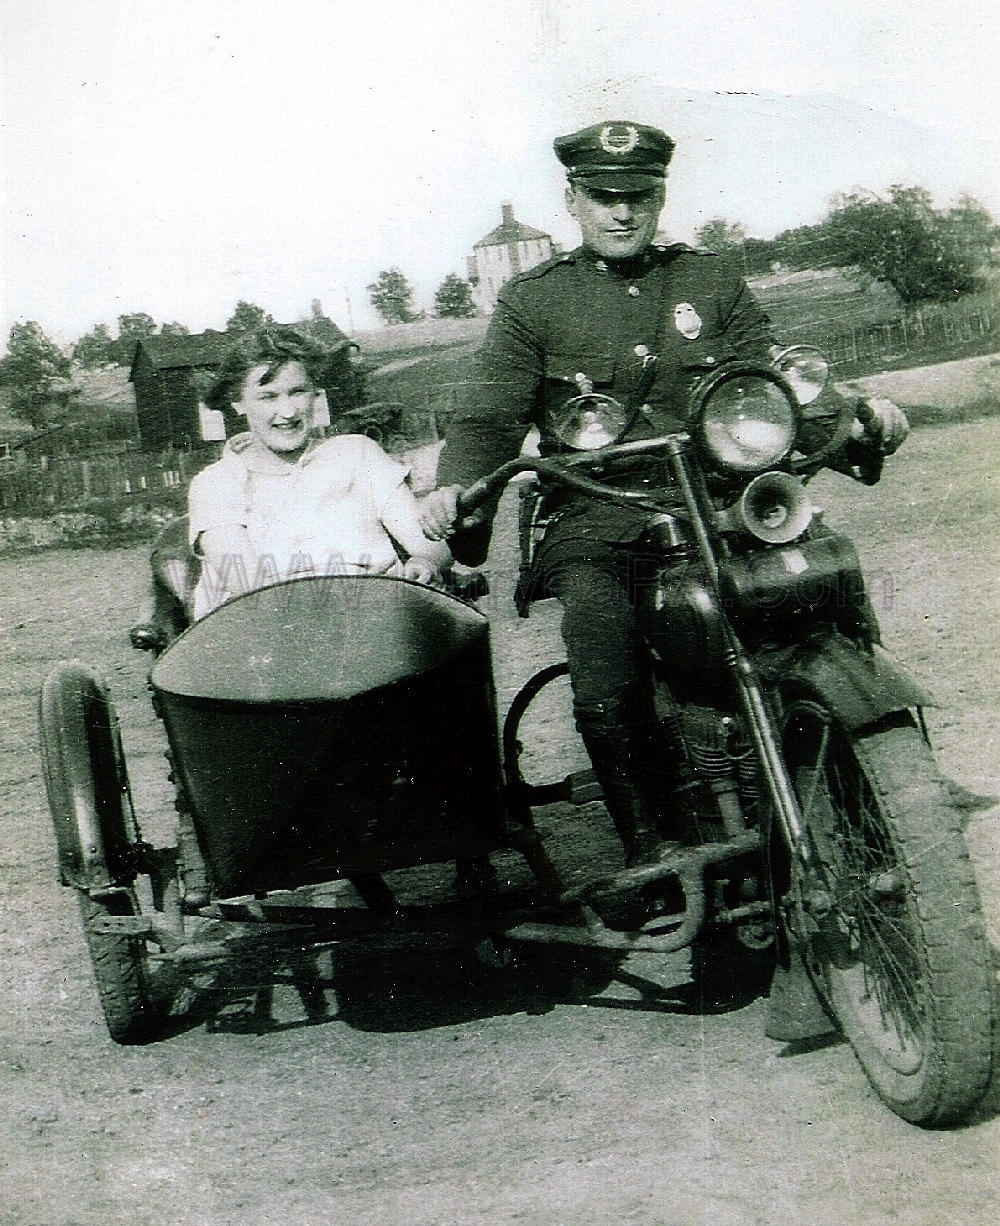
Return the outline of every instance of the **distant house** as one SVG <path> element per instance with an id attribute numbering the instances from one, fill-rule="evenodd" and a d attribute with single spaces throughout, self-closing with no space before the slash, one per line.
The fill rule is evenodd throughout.
<path id="1" fill-rule="evenodd" d="M 142 447 L 144 451 L 190 450 L 245 429 L 245 423 L 235 415 L 223 423 L 225 433 L 205 433 L 206 417 L 197 385 L 220 366 L 230 340 L 224 332 L 208 330 L 199 334 L 183 336 L 152 336 L 138 342 L 128 376 L 134 387 L 137 423 Z M 289 325 L 313 339 L 330 353 L 330 364 L 322 380 L 331 412 L 354 407 L 357 398 L 350 355 L 354 344 L 330 319 L 314 314 L 312 318 Z"/>
<path id="2" fill-rule="evenodd" d="M 519 222 L 514 218 L 512 204 L 505 202 L 501 206 L 502 223 L 474 245 L 473 254 L 467 258 L 467 271 L 477 309 L 484 314 L 492 314 L 500 288 L 515 275 L 551 258 L 558 250 L 548 234 Z"/>

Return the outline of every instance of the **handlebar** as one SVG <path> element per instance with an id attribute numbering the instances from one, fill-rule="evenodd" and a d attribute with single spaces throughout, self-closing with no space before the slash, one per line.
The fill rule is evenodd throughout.
<path id="1" fill-rule="evenodd" d="M 518 456 L 460 492 L 457 499 L 458 518 L 468 517 L 499 494 L 509 481 L 524 472 L 534 472 L 540 477 L 608 503 L 657 511 L 663 509 L 647 492 L 609 487 L 573 470 L 581 468 L 599 469 L 610 463 L 631 458 L 650 458 L 664 454 L 679 458 L 690 442 L 690 435 L 684 431 L 617 444 L 590 451 L 577 452 L 556 458 Z M 818 450 L 792 460 L 791 471 L 807 477 L 817 472 L 842 449 L 849 438 L 853 423 L 857 418 L 874 437 L 880 424 L 878 417 L 864 400 L 842 397 L 843 401 L 832 434 Z M 878 479 L 882 462 L 873 458 L 870 473 L 866 467 L 859 478 L 869 484 Z"/>
<path id="2" fill-rule="evenodd" d="M 664 453 L 678 454 L 689 441 L 687 433 L 677 433 L 648 439 L 641 439 L 555 459 L 520 455 L 469 486 L 458 495 L 457 508 L 460 517 L 468 516 L 499 494 L 505 485 L 517 475 L 529 471 L 569 488 L 578 490 L 598 499 L 622 506 L 640 507 L 653 510 L 661 509 L 646 492 L 611 488 L 572 470 L 583 467 L 602 468 L 605 464 L 624 459 L 651 457 Z"/>

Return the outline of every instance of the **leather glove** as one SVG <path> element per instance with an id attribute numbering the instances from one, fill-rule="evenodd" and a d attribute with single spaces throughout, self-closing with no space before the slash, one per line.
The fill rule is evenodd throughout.
<path id="1" fill-rule="evenodd" d="M 862 399 L 856 411 L 856 419 L 852 426 L 851 437 L 878 450 L 882 456 L 892 455 L 907 437 L 910 427 L 905 413 L 892 401 L 882 396 Z"/>

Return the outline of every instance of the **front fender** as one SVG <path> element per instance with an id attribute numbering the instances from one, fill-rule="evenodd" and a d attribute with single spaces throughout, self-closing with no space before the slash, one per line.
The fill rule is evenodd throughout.
<path id="1" fill-rule="evenodd" d="M 818 695 L 824 704 L 847 729 L 854 730 L 895 712 L 917 707 L 935 705 L 933 698 L 908 675 L 882 648 L 877 646 L 869 653 L 835 631 L 822 637 L 774 652 L 758 662 L 761 673 L 768 682 L 783 689 L 800 688 Z"/>

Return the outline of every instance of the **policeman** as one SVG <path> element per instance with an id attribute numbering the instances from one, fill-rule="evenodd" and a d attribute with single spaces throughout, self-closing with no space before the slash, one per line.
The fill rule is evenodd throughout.
<path id="1" fill-rule="evenodd" d="M 421 523 L 432 540 L 455 532 L 457 492 L 518 453 L 529 428 L 538 427 L 542 455 L 558 454 L 562 447 L 552 428 L 552 413 L 583 388 L 614 397 L 625 405 L 627 424 L 621 442 L 683 429 L 688 393 L 697 378 L 731 358 L 764 363 L 775 343 L 767 316 L 727 259 L 683 245 L 654 243 L 674 142 L 661 130 L 635 122 L 611 121 L 556 139 L 554 152 L 567 171 L 566 205 L 581 231 L 582 245 L 516 277 L 502 288 L 464 400 L 449 427 L 438 470 L 438 488 L 422 503 Z M 674 815 L 659 811 L 653 788 L 653 686 L 630 598 L 648 513 L 571 495 L 560 498 L 533 564 L 536 589 L 559 599 L 577 723 L 630 865 L 650 862 L 683 834 Z M 882 451 L 893 451 L 907 431 L 905 419 L 895 405 L 880 401 L 873 410 Z M 489 538 L 487 530 L 454 536 L 451 546 L 460 560 L 475 564 L 484 559 Z M 616 479 L 626 487 L 647 479 L 628 471 Z M 852 448 L 867 446 L 858 422 Z"/>

